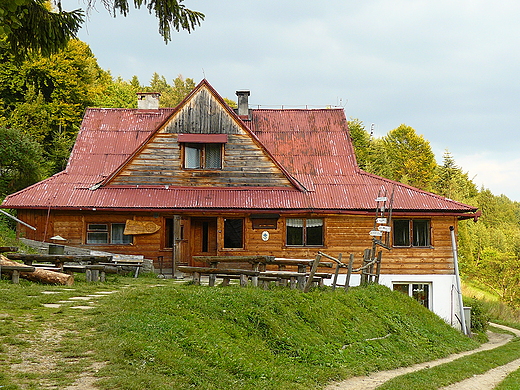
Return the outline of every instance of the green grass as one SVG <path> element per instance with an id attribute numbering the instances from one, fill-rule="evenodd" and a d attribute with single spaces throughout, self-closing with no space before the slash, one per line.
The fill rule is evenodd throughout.
<path id="1" fill-rule="evenodd" d="M 378 387 L 378 390 L 398 390 L 402 389 L 413 390 L 434 390 L 447 385 L 461 381 L 472 376 L 481 374 L 491 369 L 508 363 L 516 359 L 520 358 L 520 338 L 516 339 L 503 346 L 488 351 L 484 351 L 460 358 L 452 362 L 397 377 Z M 515 389 L 518 389 L 518 381 Z"/>
<path id="2" fill-rule="evenodd" d="M 520 379 L 520 370 L 517 370 L 506 377 L 501 383 L 496 386 L 494 390 L 517 390 L 519 389 Z"/>
<path id="3" fill-rule="evenodd" d="M 39 381 L 44 379 L 53 383 L 59 388 L 66 387 L 95 361 L 108 362 L 98 373 L 100 389 L 251 389 L 320 389 L 329 381 L 438 358 L 455 352 L 474 348 L 479 343 L 465 337 L 408 297 L 377 285 L 343 291 L 315 290 L 307 294 L 284 288 L 268 290 L 230 286 L 225 288 L 187 285 L 149 278 L 136 279 L 119 277 L 102 284 L 75 283 L 73 292 L 60 286 L 44 286 L 23 281 L 18 287 L 4 280 L 0 282 L 0 293 L 4 298 L 0 304 L 0 385 L 4 389 L 37 389 Z M 43 329 L 54 329 L 61 331 L 60 342 L 47 351 L 59 357 L 50 377 L 48 372 L 15 376 L 9 368 L 23 353 L 35 347 L 26 341 L 36 338 Z M 96 309 L 81 311 L 68 308 L 44 308 L 41 304 L 57 302 L 68 297 L 115 289 L 118 293 L 100 299 Z M 42 291 L 55 291 L 59 294 L 42 294 Z"/>

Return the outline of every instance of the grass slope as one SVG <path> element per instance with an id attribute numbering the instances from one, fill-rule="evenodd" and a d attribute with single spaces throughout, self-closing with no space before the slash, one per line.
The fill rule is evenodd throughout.
<path id="1" fill-rule="evenodd" d="M 269 290 L 166 285 L 158 287 L 128 289 L 107 298 L 99 312 L 91 318 L 102 337 L 93 346 L 101 359 L 111 362 L 100 372 L 104 389 L 184 389 L 193 388 L 216 389 L 304 389 L 319 388 L 328 381 L 433 359 L 477 346 L 475 342 L 461 335 L 432 313 L 405 296 L 378 285 L 352 289 L 349 293 L 316 290 L 308 294 L 286 289 Z"/>

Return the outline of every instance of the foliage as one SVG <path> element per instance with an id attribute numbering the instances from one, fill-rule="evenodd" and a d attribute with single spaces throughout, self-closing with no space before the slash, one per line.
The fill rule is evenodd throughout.
<path id="1" fill-rule="evenodd" d="M 0 144 L 0 197 L 23 188 L 40 180 L 44 174 L 43 153 L 40 146 L 29 137 L 18 131 L 11 129 L 0 127 L 0 138 L 2 141 Z"/>
<path id="2" fill-rule="evenodd" d="M 78 40 L 71 40 L 65 49 L 47 58 L 35 55 L 20 63 L 6 51 L 0 52 L 0 97 L 0 124 L 21 131 L 43 147 L 50 172 L 55 173 L 63 169 L 78 131 L 85 108 L 93 105 L 95 98 L 111 80 L 109 74 L 100 68 L 88 45 Z"/>
<path id="3" fill-rule="evenodd" d="M 463 202 L 472 202 L 478 193 L 477 185 L 469 178 L 468 173 L 462 171 L 461 167 L 457 166 L 451 153 L 446 150 L 443 156 L 443 164 L 437 167 L 437 171 L 436 180 L 433 186 L 436 193 L 450 199 L 457 200 Z"/>
<path id="4" fill-rule="evenodd" d="M 136 95 L 141 88 L 135 75 L 133 82 L 128 82 L 119 77 L 115 79 L 112 79 L 106 83 L 102 89 L 94 98 L 93 104 L 95 107 L 112 108 L 137 108 L 137 104 Z"/>
<path id="5" fill-rule="evenodd" d="M 157 92 L 161 93 L 160 102 L 160 107 L 175 107 L 194 89 L 195 85 L 194 80 L 190 78 L 185 78 L 179 74 L 173 81 L 172 85 L 169 84 L 164 76 L 154 73 L 150 82 L 149 86 L 145 87 L 142 92 Z"/>
<path id="6" fill-rule="evenodd" d="M 150 13 L 154 13 L 159 22 L 159 32 L 167 44 L 171 39 L 171 26 L 178 32 L 182 29 L 190 32 L 204 20 L 205 15 L 200 12 L 188 9 L 182 4 L 184 0 L 133 0 L 135 8 L 139 8 L 143 5 L 147 7 Z M 103 0 L 103 2 L 114 14 L 118 11 L 126 17 L 129 11 L 129 0 Z M 89 0 L 89 3 L 94 3 L 96 0 Z"/>
<path id="7" fill-rule="evenodd" d="M 370 143 L 371 139 L 369 134 L 365 129 L 363 122 L 356 118 L 350 118 L 348 123 L 349 131 L 355 151 L 357 161 L 358 165 L 361 169 L 368 170 L 369 163 Z"/>
<path id="8" fill-rule="evenodd" d="M 385 136 L 382 139 L 387 160 L 390 170 L 389 178 L 421 189 L 427 190 L 431 190 L 431 183 L 436 179 L 435 175 L 437 164 L 429 143 L 422 135 L 417 135 L 414 129 L 403 124 L 391 131 Z"/>
<path id="9" fill-rule="evenodd" d="M 69 12 L 61 10 L 61 1 L 57 12 L 49 7 L 49 0 L 0 0 L 0 45 L 8 48 L 11 53 L 17 58 L 25 57 L 31 53 L 35 53 L 47 56 L 57 52 L 65 47 L 70 39 L 76 36 L 84 20 L 84 13 L 79 9 Z"/>
<path id="10" fill-rule="evenodd" d="M 436 179 L 437 165 L 429 143 L 422 135 L 417 135 L 414 129 L 403 124 L 393 130 L 389 131 L 387 135 L 379 139 L 369 135 L 361 121 L 350 118 L 349 127 L 359 166 L 363 169 L 371 173 L 425 190 L 431 190 Z"/>
<path id="11" fill-rule="evenodd" d="M 475 333 L 483 333 L 487 330 L 490 319 L 490 315 L 487 311 L 482 301 L 475 298 L 464 298 L 464 306 L 471 307 L 471 331 Z"/>
<path id="12" fill-rule="evenodd" d="M 62 11 L 62 0 L 54 0 L 55 8 L 51 6 L 50 0 L 0 0 L 0 42 L 4 44 L 16 58 L 20 58 L 33 54 L 39 54 L 47 56 L 58 52 L 66 46 L 71 38 L 75 38 L 84 20 L 84 11 L 80 9 L 69 11 Z M 177 31 L 184 30 L 190 32 L 204 20 L 204 15 L 200 12 L 191 10 L 185 7 L 182 0 L 134 0 L 133 4 L 135 8 L 147 7 L 150 13 L 154 14 L 159 23 L 159 32 L 166 43 L 170 41 L 172 28 Z M 125 16 L 130 12 L 129 0 L 101 0 L 104 6 L 115 16 L 118 12 Z M 94 8 L 95 0 L 85 0 L 88 9 Z"/>

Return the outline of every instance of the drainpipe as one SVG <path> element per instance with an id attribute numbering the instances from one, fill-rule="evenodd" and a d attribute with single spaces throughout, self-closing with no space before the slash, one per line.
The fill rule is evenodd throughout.
<path id="1" fill-rule="evenodd" d="M 456 239 L 455 238 L 454 227 L 450 226 L 450 230 L 452 246 L 454 263 L 454 270 L 456 282 L 456 287 L 458 299 L 460 314 L 461 327 L 465 335 L 469 336 L 469 330 L 466 326 L 465 316 L 463 304 L 461 288 L 460 283 L 460 279 L 458 265 L 458 256 Z"/>

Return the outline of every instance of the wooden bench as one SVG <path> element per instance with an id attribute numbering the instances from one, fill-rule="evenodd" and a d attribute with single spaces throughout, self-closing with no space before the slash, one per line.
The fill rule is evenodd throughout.
<path id="1" fill-rule="evenodd" d="M 215 279 L 218 277 L 225 279 L 228 279 L 225 283 L 229 284 L 229 279 L 233 278 L 237 276 L 240 280 L 240 284 L 242 287 L 247 286 L 248 280 L 251 276 L 251 278 L 259 276 L 259 271 L 240 269 L 222 269 L 211 267 L 201 267 L 179 266 L 178 269 L 180 272 L 192 274 L 193 276 L 193 283 L 196 285 L 200 285 L 200 279 L 202 275 L 209 275 L 209 286 L 215 286 Z"/>
<path id="2" fill-rule="evenodd" d="M 33 272 L 35 271 L 35 267 L 22 265 L 17 266 L 13 265 L 1 265 L 0 268 L 0 273 L 11 273 L 11 277 L 12 283 L 16 284 L 20 284 L 19 283 L 20 272 Z"/>
<path id="3" fill-rule="evenodd" d="M 107 272 L 108 272 L 112 271 L 110 267 L 115 268 L 116 273 L 123 269 L 124 267 L 128 267 L 135 268 L 134 278 L 138 278 L 139 271 L 142 266 L 144 262 L 144 260 L 140 259 L 131 260 L 125 259 L 127 260 L 115 260 L 115 259 L 110 262 L 106 262 L 100 263 L 100 264 L 105 266 Z"/>

